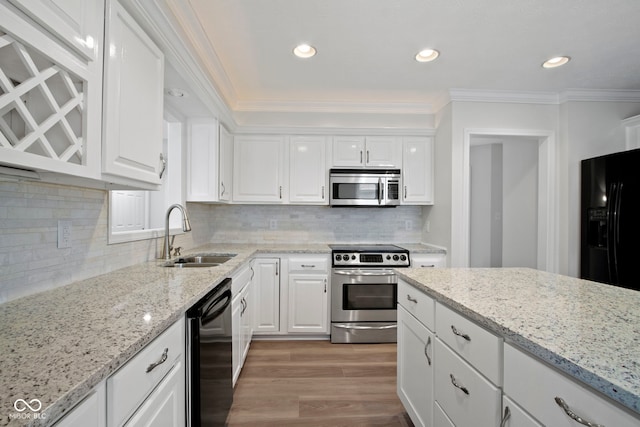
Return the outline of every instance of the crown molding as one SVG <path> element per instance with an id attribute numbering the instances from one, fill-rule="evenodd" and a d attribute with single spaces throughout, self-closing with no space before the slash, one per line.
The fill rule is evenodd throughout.
<path id="1" fill-rule="evenodd" d="M 451 101 L 484 102 L 518 103 L 535 104 L 542 104 L 555 105 L 559 104 L 559 94 L 555 92 L 535 91 L 506 91 L 496 90 L 492 91 L 469 89 L 449 89 L 449 96 Z"/>
<path id="2" fill-rule="evenodd" d="M 250 135 L 255 134 L 262 135 L 266 134 L 273 135 L 312 135 L 333 136 L 337 135 L 374 136 L 431 136 L 435 135 L 436 130 L 431 128 L 382 128 L 360 127 L 356 128 L 346 127 L 333 127 L 311 126 L 298 127 L 294 126 L 238 126 L 233 135 Z"/>
<path id="3" fill-rule="evenodd" d="M 608 90 L 586 89 L 570 89 L 560 94 L 560 103 L 575 101 L 582 102 L 640 102 L 640 90 Z"/>
<path id="4" fill-rule="evenodd" d="M 389 103 L 371 102 L 333 101 L 292 101 L 263 100 L 259 101 L 237 101 L 232 111 L 237 112 L 284 112 L 307 113 L 349 113 L 356 114 L 360 113 L 375 114 L 404 114 L 429 115 L 434 113 L 434 109 L 432 105 L 428 103 L 401 103 L 393 102 Z"/>

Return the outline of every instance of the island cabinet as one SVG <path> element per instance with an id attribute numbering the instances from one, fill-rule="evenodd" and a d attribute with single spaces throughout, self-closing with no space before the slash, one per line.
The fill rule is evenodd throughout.
<path id="1" fill-rule="evenodd" d="M 504 405 L 511 414 L 504 426 L 565 426 L 582 425 L 577 421 L 578 417 L 583 420 L 582 424 L 595 426 L 636 427 L 640 425 L 640 418 L 619 407 L 551 367 L 511 345 L 507 344 L 504 349 Z M 529 424 L 519 421 L 523 411 L 527 415 Z"/>
<path id="2" fill-rule="evenodd" d="M 435 304 L 433 299 L 402 281 L 398 283 L 398 341 L 397 392 L 400 399 L 413 422 L 417 426 L 433 426 L 434 382 L 435 362 L 434 358 L 435 326 Z"/>
<path id="3" fill-rule="evenodd" d="M 106 427 L 106 382 L 104 381 L 97 386 L 78 404 L 66 415 L 61 419 L 55 423 L 55 427 Z"/>

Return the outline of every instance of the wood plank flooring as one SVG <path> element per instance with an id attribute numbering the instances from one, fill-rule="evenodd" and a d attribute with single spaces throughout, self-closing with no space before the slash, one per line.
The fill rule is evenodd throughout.
<path id="1" fill-rule="evenodd" d="M 318 427 L 361 426 L 413 426 L 396 394 L 396 344 L 332 344 L 328 341 L 253 341 L 235 390 L 234 401 L 226 424 L 232 427 L 255 426 L 311 426 Z"/>

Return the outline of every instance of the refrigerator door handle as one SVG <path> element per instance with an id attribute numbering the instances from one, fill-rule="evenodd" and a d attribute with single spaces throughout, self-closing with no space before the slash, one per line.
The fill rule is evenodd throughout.
<path id="1" fill-rule="evenodd" d="M 618 253 L 620 248 L 620 227 L 622 198 L 623 184 L 622 182 L 619 182 L 616 194 L 615 206 L 614 241 L 614 256 L 615 278 L 615 283 L 619 284 L 620 277 L 619 279 L 618 257 Z"/>
<path id="2" fill-rule="evenodd" d="M 616 182 L 610 185 L 609 190 L 609 196 L 607 200 L 608 205 L 607 210 L 607 252 L 609 276 L 610 282 L 614 284 L 618 282 L 617 260 L 618 220 L 619 190 L 618 183 Z"/>

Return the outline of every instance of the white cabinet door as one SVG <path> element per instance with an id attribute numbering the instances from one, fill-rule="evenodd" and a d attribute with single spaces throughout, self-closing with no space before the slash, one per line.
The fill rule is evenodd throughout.
<path id="1" fill-rule="evenodd" d="M 430 137 L 404 137 L 403 142 L 402 169 L 403 180 L 402 199 L 402 204 L 433 204 L 434 198 L 434 190 L 433 139 Z"/>
<path id="2" fill-rule="evenodd" d="M 241 332 L 242 326 L 242 316 L 241 314 L 244 309 L 244 306 L 241 295 L 236 295 L 232 301 L 232 375 L 234 388 L 239 376 L 242 366 L 243 336 Z"/>
<path id="3" fill-rule="evenodd" d="M 337 136 L 333 138 L 332 151 L 332 165 L 335 167 L 387 167 L 400 168 L 402 161 L 402 150 L 400 138 L 391 136 Z"/>
<path id="4" fill-rule="evenodd" d="M 520 406 L 538 420 L 544 426 L 575 426 L 580 425 L 573 420 L 567 412 L 572 413 L 577 416 L 596 425 L 623 427 L 636 427 L 640 425 L 640 417 L 622 409 L 588 388 L 511 345 L 504 345 L 504 392 Z M 561 398 L 566 406 L 566 410 L 558 403 L 557 398 Z"/>
<path id="5" fill-rule="evenodd" d="M 125 425 L 127 427 L 170 427 L 186 425 L 185 398 L 185 370 L 183 361 L 181 360 L 174 365 L 172 369 L 145 402 Z"/>
<path id="6" fill-rule="evenodd" d="M 332 149 L 332 165 L 335 167 L 345 167 L 364 166 L 365 138 L 360 136 L 336 136 L 333 138 Z"/>
<path id="7" fill-rule="evenodd" d="M 105 50 L 104 108 L 103 135 L 103 173 L 143 183 L 142 187 L 151 189 L 160 184 L 160 175 L 163 170 L 162 148 L 163 138 L 163 107 L 164 55 L 117 0 L 108 1 L 106 28 L 106 45 L 110 47 Z"/>
<path id="8" fill-rule="evenodd" d="M 402 163 L 402 151 L 400 138 L 387 136 L 370 136 L 366 138 L 365 165 L 369 167 L 380 167 L 399 168 Z"/>
<path id="9" fill-rule="evenodd" d="M 289 199 L 290 203 L 312 204 L 324 205 L 328 204 L 327 193 L 327 180 L 326 155 L 327 138 L 316 136 L 296 136 L 290 138 L 290 160 Z"/>
<path id="10" fill-rule="evenodd" d="M 293 333 L 299 332 L 310 333 L 329 333 L 328 308 L 328 278 L 326 274 L 289 274 L 289 289 L 288 314 L 288 332 Z"/>
<path id="11" fill-rule="evenodd" d="M 253 318 L 252 314 L 253 310 L 252 289 L 252 284 L 249 282 L 242 292 L 241 297 L 244 302 L 244 309 L 241 313 L 240 333 L 241 337 L 240 343 L 241 357 L 240 362 L 241 368 L 246 358 L 249 350 L 253 332 Z"/>
<path id="12" fill-rule="evenodd" d="M 106 388 L 104 380 L 90 392 L 88 396 L 60 420 L 55 423 L 55 427 L 106 427 Z"/>
<path id="13" fill-rule="evenodd" d="M 542 425 L 540 424 L 508 397 L 504 394 L 503 399 L 503 423 L 500 427 L 542 427 Z"/>
<path id="14" fill-rule="evenodd" d="M 433 425 L 434 389 L 433 383 L 434 373 L 434 361 L 433 354 L 434 334 L 401 306 L 398 306 L 398 339 L 397 372 L 397 389 L 398 395 L 413 422 L 417 426 L 425 426 L 429 427 Z"/>
<path id="15" fill-rule="evenodd" d="M 253 267 L 255 273 L 253 282 L 254 302 L 254 330 L 255 334 L 262 333 L 280 332 L 280 258 L 256 258 Z"/>
<path id="16" fill-rule="evenodd" d="M 187 162 L 187 201 L 198 201 L 211 202 L 218 201 L 218 174 L 219 152 L 219 128 L 217 119 L 190 119 L 188 123 Z"/>
<path id="17" fill-rule="evenodd" d="M 101 51 L 100 46 L 102 42 L 102 32 L 104 20 L 104 0 L 9 0 L 41 25 L 53 33 L 69 46 L 85 60 L 94 61 L 100 61 L 99 55 Z"/>
<path id="18" fill-rule="evenodd" d="M 229 132 L 222 125 L 219 128 L 220 149 L 219 170 L 219 189 L 218 193 L 220 202 L 231 202 L 233 189 L 232 185 L 233 169 L 233 138 Z"/>
<path id="19" fill-rule="evenodd" d="M 236 202 L 282 203 L 285 199 L 283 184 L 284 180 L 283 168 L 284 164 L 285 142 L 284 138 L 279 136 L 235 136 L 234 141 L 233 199 Z"/>

